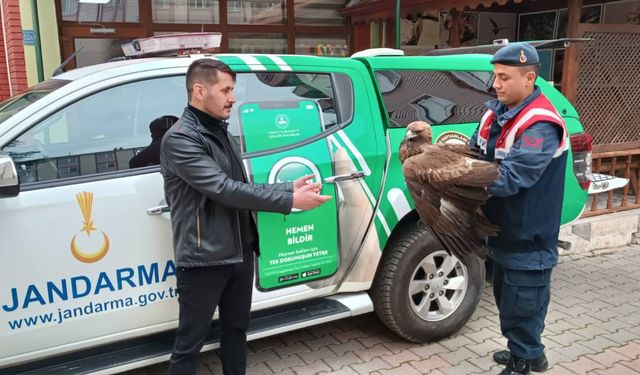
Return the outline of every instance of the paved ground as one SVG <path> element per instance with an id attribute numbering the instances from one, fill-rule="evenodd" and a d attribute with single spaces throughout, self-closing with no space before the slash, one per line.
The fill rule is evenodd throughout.
<path id="1" fill-rule="evenodd" d="M 425 374 L 439 375 L 498 374 L 501 368 L 491 360 L 491 353 L 505 347 L 506 341 L 500 336 L 497 315 L 490 286 L 485 289 L 478 308 L 472 318 L 456 336 L 427 345 L 419 345 L 406 342 L 391 333 L 371 314 L 356 317 L 251 342 L 248 357 L 248 374 L 290 374 L 299 375 L 322 374 L 398 374 L 402 375 Z M 612 375 L 640 374 L 640 246 L 636 245 L 588 256 L 583 255 L 563 256 L 553 275 L 552 296 L 544 339 L 548 357 L 552 366 L 545 374 Z M 200 355 L 198 374 L 221 374 L 220 360 L 215 351 Z M 166 373 L 167 364 L 163 364 L 126 373 L 130 375 L 154 375 Z"/>

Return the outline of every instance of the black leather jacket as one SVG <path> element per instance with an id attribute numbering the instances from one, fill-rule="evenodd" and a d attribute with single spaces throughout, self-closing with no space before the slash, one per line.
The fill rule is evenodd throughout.
<path id="1" fill-rule="evenodd" d="M 227 133 L 227 137 L 234 150 L 234 155 L 227 155 L 225 149 L 216 135 L 202 125 L 196 115 L 186 108 L 181 118 L 164 136 L 161 148 L 161 169 L 164 179 L 165 198 L 171 210 L 175 264 L 179 267 L 193 267 L 237 263 L 242 261 L 243 255 L 240 239 L 242 235 L 238 210 L 244 209 L 249 210 L 277 212 L 287 214 L 291 211 L 293 202 L 292 183 L 276 184 L 252 184 L 240 182 L 231 178 L 231 157 L 240 158 L 239 148 L 234 138 Z M 255 218 L 251 214 L 251 225 L 255 225 Z"/>

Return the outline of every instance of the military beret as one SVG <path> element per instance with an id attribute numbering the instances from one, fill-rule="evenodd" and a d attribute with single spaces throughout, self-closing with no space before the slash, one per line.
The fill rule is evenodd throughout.
<path id="1" fill-rule="evenodd" d="M 511 43 L 499 49 L 494 55 L 491 61 L 492 64 L 500 63 L 499 64 L 514 66 L 523 66 L 537 64 L 540 62 L 538 53 L 534 47 L 527 43 Z"/>

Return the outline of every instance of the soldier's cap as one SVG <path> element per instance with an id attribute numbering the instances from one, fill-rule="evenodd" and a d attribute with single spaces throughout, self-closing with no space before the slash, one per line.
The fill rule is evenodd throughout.
<path id="1" fill-rule="evenodd" d="M 538 64 L 540 63 L 539 56 L 535 48 L 531 44 L 525 43 L 511 43 L 501 48 L 496 52 L 491 60 L 492 65 L 497 63 L 512 66 L 524 66 Z"/>

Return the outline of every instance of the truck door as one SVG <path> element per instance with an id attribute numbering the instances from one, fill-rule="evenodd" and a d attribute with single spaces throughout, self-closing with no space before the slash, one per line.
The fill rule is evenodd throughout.
<path id="1" fill-rule="evenodd" d="M 0 341 L 12 343 L 3 348 L 2 359 L 79 343 L 93 343 L 110 336 L 125 335 L 128 331 L 168 329 L 177 316 L 177 308 L 171 232 L 168 218 L 148 215 L 148 209 L 163 204 L 164 196 L 158 165 L 130 169 L 130 161 L 152 142 L 149 122 L 165 115 L 179 116 L 186 99 L 183 75 L 130 82 L 117 77 L 85 88 L 48 105 L 48 113 L 36 113 L 17 126 L 18 134 L 3 134 L 0 140 L 0 150 L 12 156 L 20 177 L 21 191 L 17 197 L 0 199 L 0 229 L 3 281 L 0 287 Z M 148 95 L 152 92 L 165 95 Z"/>
<path id="2" fill-rule="evenodd" d="M 373 224 L 374 212 L 380 193 L 385 155 L 383 126 L 371 116 L 376 110 L 367 97 L 373 91 L 361 86 L 366 76 L 347 74 L 344 66 L 332 69 L 314 60 L 314 68 L 304 67 L 284 66 L 298 57 L 279 57 L 280 65 L 258 64 L 254 60 L 250 66 L 234 65 L 237 72 L 235 92 L 238 99 L 230 120 L 229 130 L 237 136 L 242 148 L 245 165 L 254 183 L 274 183 L 290 181 L 307 174 L 314 174 L 323 184 L 323 193 L 334 198 L 317 209 L 307 212 L 293 212 L 289 215 L 257 213 L 261 250 L 261 255 L 257 263 L 256 290 L 253 296 L 254 307 L 269 306 L 282 297 L 293 299 L 330 294 L 344 280 L 344 276 L 358 258 L 369 229 L 383 228 L 381 222 Z M 377 262 L 381 250 L 376 235 L 369 240 L 375 243 L 373 262 Z M 362 276 L 364 283 L 370 283 L 375 266 L 372 272 Z M 353 61 L 341 61 L 361 67 L 361 63 Z M 261 64 L 275 57 L 262 57 Z M 355 97 L 356 90 L 361 97 L 359 101 Z"/>
<path id="3" fill-rule="evenodd" d="M 291 182 L 299 177 L 312 174 L 320 181 L 333 175 L 332 163 L 328 141 L 322 135 L 325 127 L 318 102 L 307 99 L 282 99 L 242 103 L 238 109 L 244 151 L 248 156 L 246 165 L 252 176 L 254 183 L 280 183 Z M 258 259 L 257 285 L 260 289 L 267 290 L 329 277 L 335 273 L 338 267 L 338 248 L 336 192 L 335 184 L 324 184 L 322 194 L 329 195 L 332 199 L 316 209 L 309 211 L 294 210 L 290 215 L 262 212 L 257 213 L 260 241 L 261 255 Z M 287 148 L 297 143 L 297 147 Z M 263 152 L 270 149 L 275 152 Z"/>

